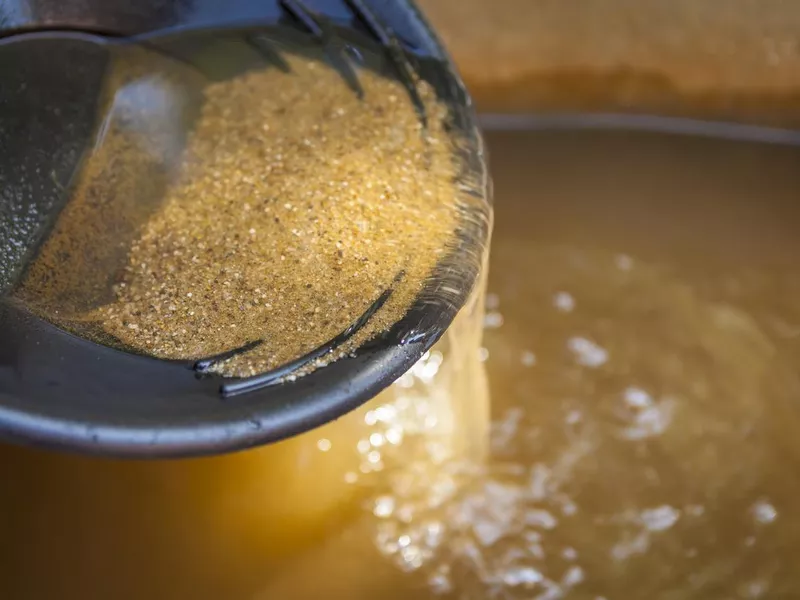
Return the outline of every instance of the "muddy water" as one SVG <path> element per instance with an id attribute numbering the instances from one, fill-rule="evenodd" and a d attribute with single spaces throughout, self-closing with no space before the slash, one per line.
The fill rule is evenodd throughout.
<path id="1" fill-rule="evenodd" d="M 390 391 L 360 411 L 324 429 L 263 450 L 209 460 L 152 464 L 94 461 L 6 448 L 0 455 L 5 480 L 0 495 L 4 542 L 0 572 L 0 598 L 230 599 L 405 598 L 587 600 L 796 598 L 800 593 L 794 560 L 800 556 L 800 518 L 795 507 L 800 487 L 800 215 L 800 147 L 662 134 L 563 130 L 489 132 L 497 209 L 485 318 L 479 296 L 445 341 Z M 487 370 L 492 402 L 492 432 L 487 436 L 481 364 Z"/>
<path id="2" fill-rule="evenodd" d="M 526 468 L 503 493 L 524 497 L 512 510 L 520 517 L 543 508 L 553 519 L 526 527 L 523 533 L 536 534 L 542 557 L 530 552 L 519 562 L 544 576 L 536 589 L 512 597 L 534 597 L 546 591 L 548 578 L 562 585 L 546 597 L 591 598 L 788 598 L 800 595 L 793 557 L 800 555 L 800 522 L 795 507 L 800 485 L 800 418 L 800 202 L 799 148 L 643 133 L 561 132 L 490 134 L 498 206 L 485 342 L 496 425 L 495 455 Z M 562 584 L 571 571 L 575 585 Z"/>

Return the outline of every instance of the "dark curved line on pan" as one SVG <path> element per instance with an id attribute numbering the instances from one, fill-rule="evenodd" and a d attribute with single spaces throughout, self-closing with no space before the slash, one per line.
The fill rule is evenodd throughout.
<path id="1" fill-rule="evenodd" d="M 381 22 L 379 18 L 373 13 L 371 9 L 364 4 L 362 0 L 345 0 L 345 2 L 355 15 L 379 43 L 386 48 L 392 45 L 393 32 Z"/>
<path id="2" fill-rule="evenodd" d="M 82 39 L 87 40 L 91 38 L 102 40 L 101 44 L 110 41 L 116 41 L 125 40 L 127 36 L 118 32 L 110 31 L 100 28 L 96 28 L 89 26 L 61 25 L 46 25 L 42 25 L 14 27 L 7 29 L 0 30 L 0 41 L 13 43 L 19 40 L 13 39 L 17 36 L 22 37 L 24 36 L 39 37 L 43 39 L 51 39 L 56 36 L 51 35 L 56 34 L 60 37 L 70 37 L 73 39 Z"/>
<path id="3" fill-rule="evenodd" d="M 336 36 L 334 27 L 326 18 L 316 13 L 299 0 L 281 0 L 280 4 L 293 18 L 297 22 L 310 33 L 318 44 L 322 47 L 332 66 L 360 100 L 365 95 L 357 75 L 346 53 L 346 44 Z"/>
<path id="4" fill-rule="evenodd" d="M 296 22 L 309 32 L 313 36 L 319 40 L 323 38 L 323 31 L 313 14 L 311 10 L 306 7 L 300 0 L 280 0 L 279 4 Z"/>
<path id="5" fill-rule="evenodd" d="M 405 273 L 401 271 L 395 278 L 391 287 L 385 290 L 367 309 L 364 313 L 342 332 L 331 340 L 306 354 L 282 366 L 263 374 L 233 382 L 220 384 L 220 393 L 223 398 L 227 398 L 255 391 L 281 383 L 284 377 L 301 368 L 307 366 L 338 348 L 363 328 L 376 312 L 382 308 L 394 291 L 394 286 L 401 280 Z"/>
<path id="6" fill-rule="evenodd" d="M 265 340 L 257 340 L 248 343 L 240 347 L 209 357 L 197 360 L 192 366 L 193 370 L 202 375 L 208 373 L 215 364 L 222 362 L 249 351 L 263 344 Z"/>
<path id="7" fill-rule="evenodd" d="M 322 19 L 320 23 L 325 33 L 325 38 L 323 42 L 324 51 L 330 61 L 331 65 L 344 80 L 359 100 L 364 98 L 364 90 L 358 78 L 358 76 L 348 56 L 346 44 L 336 37 L 334 27 Z"/>
<path id="8" fill-rule="evenodd" d="M 406 89 L 424 128 L 427 128 L 427 116 L 425 108 L 416 85 L 414 74 L 415 70 L 411 66 L 400 42 L 391 29 L 382 22 L 362 0 L 345 0 L 346 4 L 377 41 L 384 47 L 399 77 L 401 83 Z"/>
<path id="9" fill-rule="evenodd" d="M 283 58 L 279 51 L 271 44 L 266 35 L 262 33 L 247 35 L 243 36 L 246 43 L 257 51 L 267 63 L 275 67 L 283 73 L 290 73 L 291 69 L 289 65 Z"/>

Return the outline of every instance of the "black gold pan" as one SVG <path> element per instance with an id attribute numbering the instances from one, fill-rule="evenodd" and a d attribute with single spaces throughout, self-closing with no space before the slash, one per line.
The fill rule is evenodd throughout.
<path id="1" fill-rule="evenodd" d="M 99 454 L 148 457 L 201 455 L 241 449 L 289 437 L 333 420 L 374 396 L 409 368 L 438 340 L 465 302 L 475 284 L 489 228 L 486 172 L 482 145 L 468 97 L 441 46 L 412 3 L 404 0 L 285 0 L 279 3 L 266 0 L 150 0 L 58 2 L 51 0 L 1 0 L 0 5 L 0 439 Z M 417 75 L 431 84 L 451 110 L 452 128 L 463 141 L 454 157 L 461 170 L 459 185 L 478 199 L 475 210 L 463 212 L 457 244 L 444 255 L 408 314 L 388 331 L 359 348 L 355 353 L 293 380 L 287 375 L 331 351 L 358 330 L 392 293 L 391 287 L 380 294 L 365 315 L 325 345 L 275 371 L 251 378 L 221 378 L 206 371 L 219 356 L 186 363 L 164 361 L 98 344 L 72 334 L 40 318 L 13 294 L 68 198 L 68 190 L 92 141 L 102 104 L 99 99 L 109 64 L 132 51 L 152 53 L 159 65 L 173 73 L 192 72 L 187 82 L 228 76 L 257 62 L 265 68 L 286 69 L 280 49 L 285 42 L 320 55 L 340 73 L 356 95 L 360 92 L 353 65 L 367 55 L 379 58 L 356 66 L 372 68 L 405 84 Z M 229 46 L 247 49 L 208 61 L 208 49 L 224 39 Z M 406 85 L 424 124 L 426 116 L 412 86 Z M 190 104 L 197 95 L 188 82 L 182 93 Z"/>

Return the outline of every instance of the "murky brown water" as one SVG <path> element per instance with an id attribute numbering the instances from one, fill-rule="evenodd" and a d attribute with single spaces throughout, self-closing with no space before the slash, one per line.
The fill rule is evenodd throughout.
<path id="1" fill-rule="evenodd" d="M 459 356 L 475 337 L 479 303 L 438 351 L 432 353 L 387 394 L 336 424 L 280 445 L 231 457 L 166 463 L 96 461 L 7 448 L 2 453 L 0 597 L 17 599 L 226 599 L 408 598 L 585 600 L 799 598 L 800 519 L 795 508 L 800 487 L 800 207 L 800 148 L 644 133 L 544 131 L 489 133 L 497 207 L 483 345 L 478 357 L 487 368 L 492 398 L 491 458 L 482 465 L 482 379 L 473 356 Z"/>
<path id="2" fill-rule="evenodd" d="M 542 555 L 529 551 L 517 561 L 556 581 L 572 572 L 577 583 L 564 598 L 791 598 L 800 596 L 794 558 L 800 555 L 800 522 L 795 507 L 800 486 L 798 433 L 800 409 L 800 221 L 798 149 L 648 134 L 543 132 L 533 135 L 502 133 L 490 135 L 498 209 L 492 260 L 486 339 L 498 454 L 511 462 L 525 464 L 526 474 L 513 477 L 505 494 L 521 494 L 524 499 L 511 510 L 548 510 L 552 527 L 528 526 L 523 534 L 535 534 Z M 510 597 L 537 597 L 537 589 Z M 521 544 L 509 544 L 512 555 Z"/>

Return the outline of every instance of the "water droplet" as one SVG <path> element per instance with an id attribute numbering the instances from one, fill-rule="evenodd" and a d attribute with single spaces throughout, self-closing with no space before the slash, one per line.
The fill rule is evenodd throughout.
<path id="1" fill-rule="evenodd" d="M 573 337 L 568 340 L 568 348 L 575 354 L 577 362 L 583 366 L 594 368 L 601 366 L 608 361 L 608 352 L 603 348 L 587 338 L 581 337 Z"/>
<path id="2" fill-rule="evenodd" d="M 497 312 L 488 312 L 484 318 L 484 328 L 489 329 L 493 329 L 501 327 L 503 325 L 504 319 L 501 313 Z"/>
<path id="3" fill-rule="evenodd" d="M 680 512 L 676 509 L 668 505 L 663 505 L 658 507 L 642 511 L 641 516 L 642 521 L 646 528 L 651 531 L 663 531 L 670 528 L 677 522 L 680 516 Z"/>
<path id="4" fill-rule="evenodd" d="M 576 303 L 572 295 L 567 292 L 557 292 L 553 298 L 553 304 L 557 310 L 567 313 L 573 311 Z"/>
<path id="5" fill-rule="evenodd" d="M 765 500 L 760 500 L 754 504 L 752 510 L 753 515 L 756 521 L 762 524 L 768 524 L 773 522 L 777 517 L 777 511 L 772 504 Z"/>

